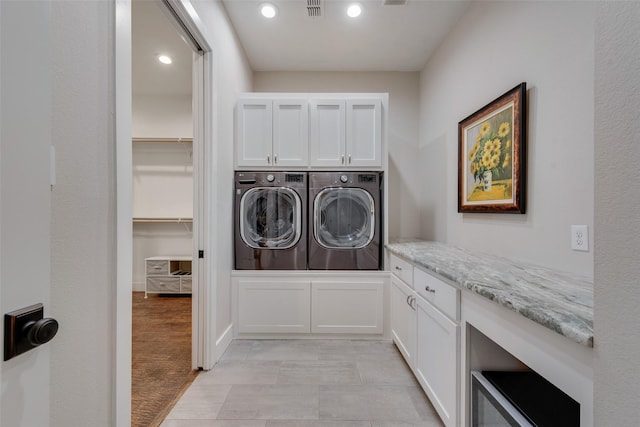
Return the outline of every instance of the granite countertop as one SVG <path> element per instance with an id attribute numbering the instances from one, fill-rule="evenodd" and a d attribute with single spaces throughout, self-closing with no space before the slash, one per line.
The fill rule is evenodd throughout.
<path id="1" fill-rule="evenodd" d="M 445 278 L 465 289 L 475 292 L 548 328 L 582 345 L 593 347 L 593 283 L 586 278 L 512 260 L 478 253 L 436 242 L 413 240 L 401 240 L 386 245 L 389 251 Z"/>

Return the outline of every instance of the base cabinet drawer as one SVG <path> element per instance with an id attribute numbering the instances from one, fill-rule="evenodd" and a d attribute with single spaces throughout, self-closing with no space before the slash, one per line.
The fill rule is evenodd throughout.
<path id="1" fill-rule="evenodd" d="M 389 259 L 391 272 L 404 282 L 411 287 L 413 287 L 414 275 L 414 268 L 412 264 L 405 260 L 394 255 L 390 255 Z"/>
<path id="2" fill-rule="evenodd" d="M 459 320 L 460 291 L 452 286 L 428 273 L 416 268 L 414 271 L 414 288 L 419 295 L 452 319 Z"/>

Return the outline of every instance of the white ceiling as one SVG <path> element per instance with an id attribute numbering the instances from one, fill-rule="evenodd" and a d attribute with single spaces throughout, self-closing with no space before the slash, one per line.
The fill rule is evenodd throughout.
<path id="1" fill-rule="evenodd" d="M 322 17 L 308 17 L 307 0 L 270 0 L 280 11 L 274 19 L 268 20 L 260 15 L 259 6 L 266 0 L 222 0 L 232 23 L 254 71 L 417 71 L 422 69 L 428 59 L 464 11 L 471 0 L 407 0 L 405 5 L 384 5 L 384 0 L 358 0 L 363 7 L 362 15 L 355 19 L 347 17 L 345 11 L 351 0 L 320 0 Z M 133 31 L 133 93 L 191 93 L 191 50 L 182 40 L 154 0 L 134 0 L 132 5 Z M 174 64 L 165 67 L 157 61 L 157 55 L 165 52 L 174 57 Z"/>
<path id="2" fill-rule="evenodd" d="M 423 68 L 428 58 L 469 4 L 469 0 L 407 0 L 405 5 L 384 5 L 384 0 L 355 0 L 364 7 L 361 16 L 354 19 L 346 16 L 346 9 L 354 0 L 320 0 L 323 15 L 318 18 L 307 16 L 307 0 L 268 0 L 278 8 L 279 14 L 270 20 L 260 16 L 259 7 L 266 0 L 222 0 L 254 71 L 417 71 Z"/>
<path id="3" fill-rule="evenodd" d="M 191 94 L 191 78 L 192 50 L 181 38 L 176 30 L 155 1 L 147 0 L 133 0 L 132 5 L 132 90 L 134 94 Z M 161 64 L 157 59 L 158 54 L 167 54 L 173 58 L 173 63 L 169 65 Z"/>

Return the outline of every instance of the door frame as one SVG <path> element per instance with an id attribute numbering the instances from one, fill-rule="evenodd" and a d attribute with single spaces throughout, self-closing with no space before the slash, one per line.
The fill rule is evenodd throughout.
<path id="1" fill-rule="evenodd" d="M 213 259 L 210 255 L 210 237 L 215 230 L 216 212 L 211 207 L 211 191 L 207 184 L 211 182 L 211 168 L 215 142 L 215 120 L 213 112 L 215 87 L 214 57 L 210 46 L 203 34 L 202 21 L 188 0 L 156 0 L 164 11 L 171 10 L 175 26 L 188 44 L 197 43 L 202 54 L 194 53 L 192 97 L 194 132 L 193 138 L 194 178 L 193 244 L 194 255 L 204 250 L 205 258 L 195 258 L 193 283 L 192 314 L 192 368 L 210 369 L 215 361 L 211 349 L 211 343 L 215 342 L 215 318 L 212 314 L 216 296 L 213 271 Z M 131 95 L 132 91 L 131 58 L 131 0 L 115 0 L 116 27 L 115 32 L 115 87 L 116 147 L 117 261 L 115 323 L 116 344 L 114 350 L 114 411 L 115 425 L 125 427 L 131 424 L 131 396 L 132 258 L 132 158 L 131 150 L 132 116 Z"/>

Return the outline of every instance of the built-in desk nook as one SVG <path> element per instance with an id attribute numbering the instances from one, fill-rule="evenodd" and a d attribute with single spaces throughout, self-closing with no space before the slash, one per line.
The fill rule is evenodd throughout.
<path id="1" fill-rule="evenodd" d="M 471 425 L 471 372 L 476 371 L 534 371 L 579 405 L 579 426 L 593 426 L 593 284 L 588 279 L 521 262 L 473 252 L 435 242 L 408 240 L 387 244 L 387 252 L 391 273 L 391 335 L 447 427 Z"/>

